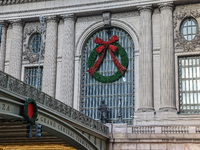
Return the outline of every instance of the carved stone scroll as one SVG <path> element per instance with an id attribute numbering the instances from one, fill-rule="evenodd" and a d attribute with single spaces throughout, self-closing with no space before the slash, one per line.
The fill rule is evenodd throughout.
<path id="1" fill-rule="evenodd" d="M 24 28 L 23 39 L 23 60 L 27 60 L 31 63 L 37 62 L 39 59 L 39 53 L 34 53 L 30 50 L 29 46 L 30 44 L 30 40 L 33 35 L 37 33 L 42 34 L 42 25 L 39 23 L 27 23 Z M 46 33 L 44 29 L 44 35 L 42 47 L 42 58 L 41 56 L 42 60 L 44 58 L 45 42 Z"/>
<path id="2" fill-rule="evenodd" d="M 174 34 L 175 48 L 182 48 L 184 52 L 185 51 L 195 51 L 198 45 L 199 47 L 200 43 L 200 34 L 198 31 L 196 36 L 193 40 L 189 41 L 185 40 L 182 36 L 180 31 L 181 25 L 181 23 L 185 20 L 183 19 L 189 18 L 191 17 L 196 19 L 200 17 L 200 8 L 199 10 L 200 5 L 198 4 L 194 5 L 180 6 L 176 7 L 176 8 L 173 15 L 174 27 Z"/>

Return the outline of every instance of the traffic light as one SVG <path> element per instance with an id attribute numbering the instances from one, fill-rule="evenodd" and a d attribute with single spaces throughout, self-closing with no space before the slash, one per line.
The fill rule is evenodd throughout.
<path id="1" fill-rule="evenodd" d="M 33 126 L 32 125 L 28 125 L 27 128 L 26 133 L 26 137 L 32 137 L 32 128 Z"/>
<path id="2" fill-rule="evenodd" d="M 41 137 L 42 135 L 42 125 L 36 125 L 36 137 Z"/>

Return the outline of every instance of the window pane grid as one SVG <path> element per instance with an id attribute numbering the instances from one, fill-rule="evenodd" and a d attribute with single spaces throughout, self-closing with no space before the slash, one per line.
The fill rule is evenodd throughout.
<path id="1" fill-rule="evenodd" d="M 31 39 L 30 44 L 30 48 L 33 53 L 38 53 L 40 50 L 41 36 L 38 32 L 37 34 L 33 35 L 33 37 Z"/>
<path id="2" fill-rule="evenodd" d="M 181 31 L 182 29 L 182 34 L 185 39 L 189 41 L 191 41 L 196 36 L 197 32 L 197 25 L 195 20 L 191 18 L 188 18 L 190 19 L 186 19 L 183 23 L 182 27 Z"/>
<path id="3" fill-rule="evenodd" d="M 128 55 L 129 59 L 129 65 L 125 74 L 126 82 L 123 82 L 122 78 L 112 83 L 102 83 L 98 81 L 91 77 L 87 72 L 88 68 L 87 63 L 90 53 L 96 45 L 94 42 L 95 38 L 98 37 L 105 41 L 109 40 L 107 32 L 105 29 L 101 30 L 92 36 L 85 45 L 82 56 L 82 95 L 82 110 L 85 114 L 98 120 L 99 118 L 99 113 L 98 109 L 102 100 L 105 100 L 106 105 L 109 107 L 109 115 L 111 119 L 110 122 L 117 122 L 118 118 L 119 104 L 119 96 L 122 100 L 122 112 L 123 120 L 131 125 L 132 121 L 131 116 L 133 112 L 133 88 L 134 80 L 133 75 L 134 67 L 133 69 L 134 55 L 134 46 L 133 42 L 131 38 L 127 33 L 122 30 L 115 28 L 111 29 L 111 38 L 113 35 L 117 35 L 119 39 L 119 44 L 124 48 Z M 111 57 L 109 51 L 107 51 L 103 62 L 97 71 L 104 76 L 109 76 L 114 74 L 118 70 L 113 62 Z M 120 56 L 115 56 L 120 63 L 122 62 Z"/>
<path id="4" fill-rule="evenodd" d="M 199 75 L 200 69 L 199 64 L 200 56 L 195 56 L 191 57 L 180 57 L 179 60 L 179 88 L 180 106 L 180 112 L 183 113 L 199 113 L 200 111 L 200 73 Z"/>
<path id="5" fill-rule="evenodd" d="M 37 81 L 38 67 L 27 67 L 25 70 L 25 82 L 30 85 L 34 87 L 36 87 Z M 38 89 L 41 90 L 42 86 L 42 79 L 43 71 L 43 67 L 40 67 L 39 80 L 38 85 Z"/>

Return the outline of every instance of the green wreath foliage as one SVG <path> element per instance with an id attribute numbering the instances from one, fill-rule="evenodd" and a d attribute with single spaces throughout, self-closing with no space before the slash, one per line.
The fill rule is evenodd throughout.
<path id="1" fill-rule="evenodd" d="M 114 82 L 122 77 L 122 75 L 119 70 L 118 71 L 113 74 L 114 75 L 108 76 L 104 76 L 102 75 L 97 71 L 96 70 L 92 76 L 94 78 L 98 81 L 104 83 L 110 83 Z M 118 47 L 117 51 L 114 53 L 118 53 L 120 55 L 121 59 L 121 63 L 126 69 L 128 66 L 128 62 L 129 62 L 127 53 L 126 52 L 122 46 L 121 48 L 121 45 L 117 43 L 112 43 L 112 45 L 114 45 Z M 98 47 L 102 45 L 97 45 L 92 51 L 90 54 L 88 61 L 88 67 L 90 68 L 95 64 L 97 56 L 99 55 L 96 50 L 97 46 Z M 124 72 L 125 74 L 125 71 Z"/>
<path id="2" fill-rule="evenodd" d="M 35 124 L 36 118 L 37 120 L 38 112 L 38 108 L 36 103 L 34 99 L 30 98 L 29 98 L 25 101 L 24 108 L 24 116 L 28 123 L 31 123 L 32 125 Z M 33 105 L 33 109 L 34 113 L 32 118 L 29 117 L 28 112 L 28 107 L 31 102 Z"/>

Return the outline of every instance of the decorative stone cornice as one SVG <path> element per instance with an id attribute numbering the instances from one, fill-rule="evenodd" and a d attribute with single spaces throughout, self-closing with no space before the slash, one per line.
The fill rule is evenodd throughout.
<path id="1" fill-rule="evenodd" d="M 46 0 L 0 0 L 0 5 L 5 5 L 14 4 L 27 3 L 33 2 L 37 2 L 48 1 Z"/>
<path id="2" fill-rule="evenodd" d="M 0 20 L 0 25 L 7 27 L 8 27 L 8 22 L 3 20 Z"/>
<path id="3" fill-rule="evenodd" d="M 59 18 L 55 15 L 51 15 L 53 16 L 49 16 L 45 17 L 47 22 L 58 22 L 59 20 Z"/>
<path id="4" fill-rule="evenodd" d="M 139 6 L 138 9 L 139 13 L 146 12 L 146 11 L 151 13 L 153 10 L 152 6 L 151 5 L 148 5 L 144 6 Z"/>
<path id="5" fill-rule="evenodd" d="M 156 111 L 152 108 L 140 108 L 136 111 L 137 113 L 144 112 L 152 112 Z"/>
<path id="6" fill-rule="evenodd" d="M 173 11 L 174 7 L 172 3 L 163 3 L 159 4 L 159 7 L 160 11 L 169 9 Z"/>
<path id="7" fill-rule="evenodd" d="M 164 108 L 160 108 L 159 111 L 160 112 L 177 112 L 177 109 L 176 108 L 168 107 L 162 107 Z"/>
<path id="8" fill-rule="evenodd" d="M 76 15 L 74 14 L 63 14 L 65 15 L 60 15 L 60 17 L 64 20 L 71 20 L 75 21 L 76 19 Z"/>
<path id="9" fill-rule="evenodd" d="M 14 20 L 9 20 L 9 21 L 12 25 L 13 26 L 23 26 L 24 25 L 24 21 L 21 19 L 12 19 Z"/>

